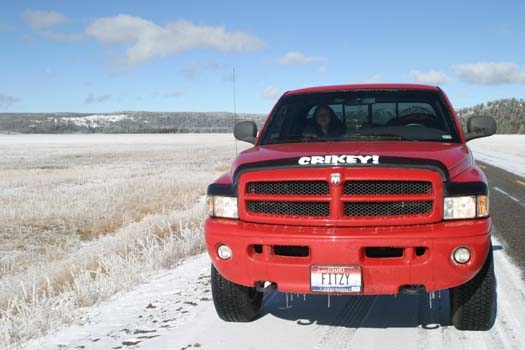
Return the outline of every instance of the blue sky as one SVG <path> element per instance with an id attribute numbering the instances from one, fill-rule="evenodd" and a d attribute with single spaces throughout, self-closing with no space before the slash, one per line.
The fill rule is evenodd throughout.
<path id="1" fill-rule="evenodd" d="M 0 112 L 79 112 L 98 113 L 136 110 L 159 111 L 234 111 L 233 74 L 235 70 L 235 106 L 238 113 L 267 113 L 283 91 L 307 86 L 375 82 L 423 83 L 442 86 L 456 109 L 501 98 L 525 98 L 525 1 L 353 1 L 237 1 L 132 1 L 118 0 L 100 1 L 42 0 L 38 1 L 4 1 L 0 15 Z"/>

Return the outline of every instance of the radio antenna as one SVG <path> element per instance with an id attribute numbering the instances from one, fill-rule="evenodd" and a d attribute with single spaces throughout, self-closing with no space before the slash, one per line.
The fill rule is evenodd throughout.
<path id="1" fill-rule="evenodd" d="M 236 107 L 236 83 L 235 70 L 235 66 L 233 69 L 233 76 L 232 74 L 233 80 L 233 102 L 234 116 L 233 114 L 234 127 L 237 122 Z M 238 152 L 237 147 L 237 141 L 235 138 L 235 154 L 236 156 Z"/>

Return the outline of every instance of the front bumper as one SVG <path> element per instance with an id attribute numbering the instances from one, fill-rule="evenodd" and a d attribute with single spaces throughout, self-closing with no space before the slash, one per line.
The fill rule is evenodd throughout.
<path id="1" fill-rule="evenodd" d="M 488 254 L 490 247 L 490 219 L 453 221 L 424 225 L 376 227 L 339 227 L 293 226 L 248 223 L 237 220 L 208 218 L 205 225 L 205 237 L 208 251 L 213 263 L 222 276 L 231 281 L 241 285 L 254 286 L 261 282 L 268 281 L 277 284 L 277 289 L 283 292 L 304 293 L 312 293 L 310 287 L 310 265 L 357 265 L 361 267 L 362 275 L 362 289 L 360 294 L 397 294 L 403 286 L 421 285 L 428 291 L 442 290 L 462 284 L 473 278 L 481 268 Z M 457 264 L 451 258 L 452 251 L 459 246 L 468 247 L 473 254 L 466 264 Z M 368 251 L 383 248 L 394 248 L 401 253 L 399 257 L 369 255 Z M 233 251 L 232 259 L 222 261 L 217 255 L 217 248 L 222 244 L 227 244 Z M 278 252 L 283 247 L 299 247 L 300 254 L 292 256 Z"/>

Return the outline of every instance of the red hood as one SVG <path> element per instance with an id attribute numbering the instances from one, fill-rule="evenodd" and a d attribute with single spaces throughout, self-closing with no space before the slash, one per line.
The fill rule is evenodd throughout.
<path id="1" fill-rule="evenodd" d="M 250 164 L 263 163 L 270 167 L 273 163 L 282 164 L 286 159 L 291 165 L 298 166 L 302 162 L 309 163 L 312 156 L 324 156 L 328 164 L 319 166 L 343 166 L 347 164 L 339 164 L 335 156 L 347 156 L 341 158 L 343 163 L 347 160 L 354 166 L 360 163 L 367 163 L 367 166 L 378 164 L 378 167 L 391 162 L 407 164 L 416 163 L 420 165 L 428 164 L 440 164 L 440 168 L 446 168 L 449 178 L 452 179 L 473 165 L 473 160 L 468 147 L 463 144 L 430 142 L 383 141 L 379 142 L 363 141 L 346 142 L 300 143 L 257 146 L 249 149 L 239 154 L 235 161 L 232 170 L 233 174 L 240 167 Z M 371 156 L 378 156 L 373 161 Z"/>

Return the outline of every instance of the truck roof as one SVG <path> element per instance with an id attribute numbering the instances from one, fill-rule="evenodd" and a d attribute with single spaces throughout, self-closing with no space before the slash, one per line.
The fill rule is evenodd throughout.
<path id="1" fill-rule="evenodd" d="M 301 94 L 306 93 L 325 92 L 334 91 L 363 90 L 386 89 L 408 89 L 431 90 L 436 91 L 440 90 L 439 87 L 435 86 L 419 84 L 404 84 L 383 83 L 379 84 L 352 84 L 338 85 L 320 86 L 310 87 L 292 90 L 286 92 L 285 95 Z"/>

